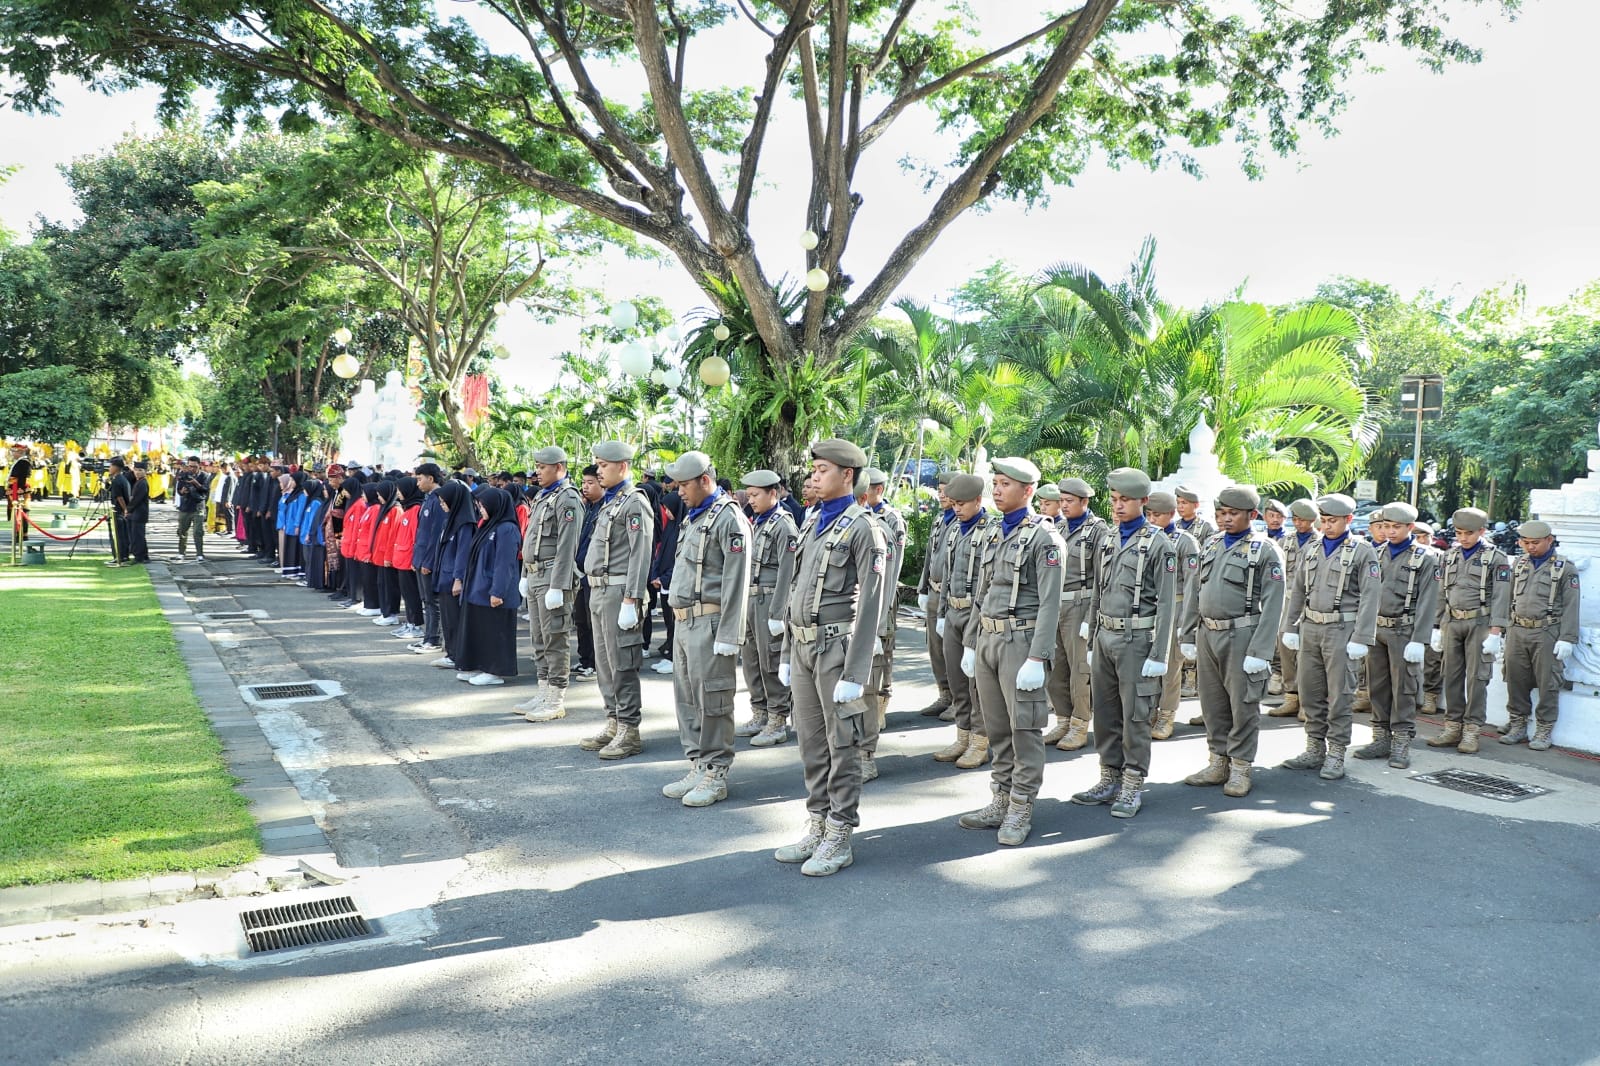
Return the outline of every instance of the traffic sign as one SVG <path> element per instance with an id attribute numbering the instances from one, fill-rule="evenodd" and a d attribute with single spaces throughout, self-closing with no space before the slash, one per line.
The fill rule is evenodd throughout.
<path id="1" fill-rule="evenodd" d="M 1415 460 L 1411 458 L 1404 458 L 1399 461 L 1399 467 L 1398 480 L 1409 483 L 1414 480 L 1415 474 Z"/>

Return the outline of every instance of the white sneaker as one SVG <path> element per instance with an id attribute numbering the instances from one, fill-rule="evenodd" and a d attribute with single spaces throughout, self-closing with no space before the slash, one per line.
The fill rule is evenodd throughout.
<path id="1" fill-rule="evenodd" d="M 381 610 L 377 608 L 369 608 L 361 607 L 356 613 L 362 617 L 376 617 L 381 616 Z"/>
<path id="2" fill-rule="evenodd" d="M 387 615 L 375 618 L 373 624 L 385 627 L 398 625 L 400 621 L 399 617 L 394 615 Z"/>
<path id="3" fill-rule="evenodd" d="M 673 662 L 669 659 L 663 659 L 650 668 L 659 674 L 667 675 L 673 673 Z"/>
<path id="4" fill-rule="evenodd" d="M 416 654 L 429 654 L 442 650 L 441 645 L 419 642 L 408 646 L 408 650 Z"/>
<path id="5" fill-rule="evenodd" d="M 196 555 L 194 561 L 199 562 L 205 562 L 205 555 Z"/>
<path id="6" fill-rule="evenodd" d="M 433 667 L 445 669 L 453 669 L 455 665 L 452 659 L 448 656 L 444 656 L 432 661 L 429 665 Z"/>
<path id="7" fill-rule="evenodd" d="M 477 676 L 478 672 L 470 671 L 461 671 L 457 670 L 455 676 L 458 681 L 470 681 Z"/>
<path id="8" fill-rule="evenodd" d="M 476 686 L 497 686 L 505 684 L 504 678 L 485 672 L 479 672 L 470 678 L 469 684 Z"/>
<path id="9" fill-rule="evenodd" d="M 407 639 L 415 636 L 418 632 L 417 628 L 407 623 L 403 623 L 397 627 L 391 635 L 397 639 Z"/>

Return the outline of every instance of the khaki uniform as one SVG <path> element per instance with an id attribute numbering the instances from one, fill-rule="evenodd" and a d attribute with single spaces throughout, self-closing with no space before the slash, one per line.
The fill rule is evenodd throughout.
<path id="1" fill-rule="evenodd" d="M 1533 718 L 1532 694 L 1536 688 L 1539 696 L 1537 720 L 1541 727 L 1554 725 L 1557 721 L 1564 666 L 1553 654 L 1556 641 L 1578 643 L 1580 583 L 1576 566 L 1554 550 L 1537 568 L 1525 554 L 1517 557 L 1511 569 L 1511 625 L 1506 634 L 1505 655 L 1508 713 L 1513 720 Z"/>
<path id="2" fill-rule="evenodd" d="M 523 571 L 527 578 L 532 649 L 538 678 L 556 689 L 567 689 L 570 670 L 570 639 L 575 627 L 573 609 L 578 580 L 576 553 L 584 515 L 583 499 L 568 479 L 563 479 L 557 486 L 539 492 L 532 505 L 522 547 Z M 553 610 L 546 606 L 544 593 L 553 588 L 564 593 L 561 605 Z"/>
<path id="3" fill-rule="evenodd" d="M 1179 530 L 1187 533 L 1195 539 L 1197 544 L 1203 544 L 1208 542 L 1210 538 L 1219 532 L 1218 528 L 1208 520 L 1198 515 L 1192 520 L 1186 521 L 1180 518 L 1175 519 L 1175 524 Z"/>
<path id="4" fill-rule="evenodd" d="M 1200 552 L 1200 541 L 1176 524 L 1165 532 L 1177 552 L 1177 568 L 1175 588 L 1174 619 L 1181 619 L 1197 587 Z M 1157 709 L 1163 712 L 1174 712 L 1178 710 L 1183 670 L 1169 669 L 1164 678 Z M 1183 662 L 1178 650 L 1180 625 L 1175 625 L 1166 660 L 1175 667 Z M 1202 520 L 1197 518 L 1195 524 L 1200 525 Z"/>
<path id="5" fill-rule="evenodd" d="M 931 666 L 941 703 L 949 704 L 953 699 L 948 672 L 953 664 L 947 662 L 943 640 L 936 635 L 935 623 L 941 615 L 945 564 L 949 540 L 960 523 L 955 520 L 953 510 L 947 510 L 934 518 L 925 552 L 923 570 L 917 588 L 918 595 L 928 595 L 926 614 L 926 634 Z"/>
<path id="6" fill-rule="evenodd" d="M 1359 663 L 1351 660 L 1345 646 L 1350 643 L 1374 644 L 1379 598 L 1380 567 L 1372 545 L 1347 533 L 1329 556 L 1323 543 L 1306 545 L 1298 579 L 1291 585 L 1284 632 L 1298 632 L 1300 643 L 1298 661 L 1300 702 L 1305 713 L 1307 738 L 1348 747 L 1352 732 L 1352 703 Z"/>
<path id="7" fill-rule="evenodd" d="M 1439 553 L 1419 541 L 1414 541 L 1397 555 L 1386 545 L 1379 546 L 1380 584 L 1376 639 L 1369 657 L 1368 676 L 1374 729 L 1385 728 L 1397 735 L 1414 736 L 1416 713 L 1420 704 L 1424 663 L 1407 663 L 1402 656 L 1407 643 L 1416 642 L 1427 645 L 1438 610 L 1440 580 Z"/>
<path id="8" fill-rule="evenodd" d="M 840 679 L 866 686 L 870 680 L 874 642 L 881 621 L 885 591 L 886 550 L 879 526 L 860 506 L 853 503 L 819 533 L 820 507 L 813 509 L 801 531 L 794 587 L 790 595 L 782 660 L 790 664 L 795 730 L 800 747 L 807 790 L 807 812 L 853 827 L 859 825 L 858 809 L 861 784 L 860 751 L 866 736 L 866 703 L 863 698 L 839 705 L 832 697 Z"/>
<path id="9" fill-rule="evenodd" d="M 1174 611 L 1177 576 L 1177 551 L 1166 536 L 1146 522 L 1122 543 L 1120 528 L 1109 528 L 1102 544 L 1096 572 L 1091 622 L 1093 719 L 1095 743 L 1102 771 L 1133 771 L 1143 776 L 1148 770 L 1151 746 L 1151 717 L 1163 687 L 1164 678 L 1144 678 L 1140 672 L 1147 659 L 1165 663 L 1176 622 Z"/>
<path id="10" fill-rule="evenodd" d="M 1269 679 L 1272 652 L 1277 643 L 1285 599 L 1285 569 L 1277 546 L 1266 534 L 1251 532 L 1227 547 L 1225 534 L 1215 534 L 1201 551 L 1195 590 L 1186 600 L 1179 627 L 1184 642 L 1195 643 L 1198 690 L 1210 754 L 1252 762 L 1257 750 L 1261 701 Z M 1246 674 L 1242 661 L 1247 657 L 1256 657 L 1270 664 L 1257 674 Z"/>
<path id="11" fill-rule="evenodd" d="M 698 767 L 727 768 L 734 756 L 734 698 L 737 685 L 737 654 L 717 655 L 713 645 L 720 643 L 736 647 L 744 641 L 749 588 L 751 528 L 732 495 L 720 491 L 702 512 L 683 518 L 677 546 L 673 581 L 666 601 L 675 618 L 673 646 L 673 688 L 684 754 Z"/>
<path id="12" fill-rule="evenodd" d="M 1292 591 L 1296 586 L 1302 560 L 1310 553 L 1320 551 L 1321 535 L 1314 529 L 1308 536 L 1302 547 L 1298 534 L 1290 528 L 1279 543 L 1284 558 L 1285 588 Z M 1281 631 L 1279 635 L 1278 654 L 1284 693 L 1289 694 L 1299 694 L 1298 665 L 1299 652 L 1288 648 L 1281 643 Z M 1284 621 L 1289 616 L 1285 610 Z"/>
<path id="13" fill-rule="evenodd" d="M 985 539 L 975 545 L 982 552 L 975 595 L 979 617 L 975 626 L 968 625 L 965 646 L 975 649 L 978 706 L 992 759 L 991 786 L 997 795 L 1032 801 L 1042 787 L 1045 752 L 1042 736 L 1050 711 L 1045 687 L 1023 692 L 1016 687 L 1017 675 L 1027 658 L 1041 659 L 1047 672 L 1054 651 L 1060 611 L 1064 548 L 1056 532 L 1030 512 L 1007 533 L 1001 519 L 990 522 Z"/>
<path id="14" fill-rule="evenodd" d="M 1486 720 L 1486 697 L 1495 657 L 1483 653 L 1483 642 L 1491 628 L 1510 629 L 1512 570 L 1508 556 L 1483 538 L 1469 559 L 1457 544 L 1446 553 L 1441 564 L 1442 585 L 1435 628 L 1441 630 L 1442 644 L 1444 708 L 1447 721 L 1483 725 Z"/>
<path id="15" fill-rule="evenodd" d="M 866 510 L 866 514 L 879 524 L 886 550 L 884 577 L 883 615 L 878 631 L 879 651 L 874 655 L 871 677 L 866 694 L 872 710 L 868 716 L 866 741 L 862 750 L 869 755 L 875 753 L 887 702 L 892 694 L 894 654 L 899 581 L 903 566 L 906 541 L 906 522 L 897 509 L 881 503 L 878 508 Z"/>
<path id="16" fill-rule="evenodd" d="M 952 532 L 945 539 L 943 615 L 945 630 L 942 640 L 945 662 L 955 664 L 950 682 L 951 702 L 958 730 L 984 733 L 983 720 L 978 710 L 976 679 L 967 677 L 958 666 L 966 647 L 976 647 L 979 614 L 976 597 L 985 550 L 991 535 L 991 527 L 999 522 L 988 511 L 980 511 L 971 529 L 962 533 L 960 520 L 952 523 Z"/>
<path id="17" fill-rule="evenodd" d="M 607 716 L 626 726 L 639 726 L 642 715 L 639 675 L 643 657 L 644 636 L 642 622 L 648 601 L 648 576 L 653 554 L 654 518 L 648 496 L 631 483 L 600 503 L 583 566 L 590 588 L 590 617 L 595 644 L 597 680 Z M 635 598 L 638 623 L 630 630 L 620 629 L 619 616 L 624 598 Z"/>
<path id="18" fill-rule="evenodd" d="M 1088 511 L 1074 532 L 1065 519 L 1057 526 L 1063 541 L 1063 595 L 1057 630 L 1056 648 L 1047 685 L 1049 702 L 1057 715 L 1066 715 L 1087 723 L 1091 714 L 1090 693 L 1089 640 L 1080 634 L 1083 624 L 1090 621 L 1095 571 L 1102 545 L 1108 531 L 1106 521 Z"/>
<path id="19" fill-rule="evenodd" d="M 752 535 L 747 638 L 742 651 L 743 669 L 753 716 L 768 721 L 787 721 L 791 705 L 791 690 L 779 682 L 777 674 L 782 652 L 783 636 L 772 636 L 767 624 L 770 619 L 783 620 L 793 582 L 795 562 L 798 550 L 798 535 L 791 513 L 780 504 L 767 513 L 764 521 L 759 516 Z"/>

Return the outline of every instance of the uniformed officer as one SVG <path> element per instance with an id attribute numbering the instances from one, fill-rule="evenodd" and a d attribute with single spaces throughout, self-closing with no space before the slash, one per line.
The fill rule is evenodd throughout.
<path id="1" fill-rule="evenodd" d="M 589 610 L 595 640 L 597 680 L 608 718 L 603 731 L 580 742 L 582 750 L 597 751 L 603 760 L 622 759 L 643 751 L 639 728 L 642 712 L 639 672 L 643 657 L 644 637 L 642 623 L 653 551 L 654 518 L 648 496 L 631 480 L 631 462 L 636 452 L 633 446 L 619 440 L 595 444 L 593 455 L 605 493 L 599 505 L 583 567 L 590 590 Z"/>
<path id="2" fill-rule="evenodd" d="M 1554 533 L 1548 522 L 1533 520 L 1521 523 L 1518 538 L 1523 551 L 1512 566 L 1511 621 L 1505 648 L 1509 724 L 1499 742 L 1512 745 L 1527 740 L 1531 750 L 1546 750 L 1551 746 L 1553 729 L 1558 717 L 1564 665 L 1574 650 L 1578 637 L 1580 582 L 1576 566 L 1554 549 Z M 1531 694 L 1538 689 L 1537 722 L 1531 741 L 1528 737 L 1528 722 L 1535 712 Z"/>
<path id="3" fill-rule="evenodd" d="M 710 457 L 692 449 L 667 466 L 666 474 L 675 484 L 686 509 L 680 522 L 673 576 L 666 601 L 675 621 L 673 641 L 673 687 L 682 747 L 692 766 L 682 779 L 664 786 L 663 796 L 680 799 L 686 807 L 707 807 L 727 797 L 729 771 L 734 755 L 734 706 L 739 648 L 745 637 L 749 588 L 751 527 L 733 496 L 719 488 Z"/>
<path id="4" fill-rule="evenodd" d="M 1200 497 L 1197 491 L 1181 484 L 1174 491 L 1178 527 L 1195 538 L 1197 543 L 1204 543 L 1217 532 L 1217 527 L 1199 513 Z"/>
<path id="5" fill-rule="evenodd" d="M 808 824 L 800 841 L 777 849 L 774 857 L 782 863 L 803 863 L 802 874 L 829 876 L 853 863 L 851 835 L 857 824 L 861 783 L 860 752 L 866 733 L 865 685 L 869 682 L 876 634 L 882 618 L 886 550 L 879 527 L 854 500 L 855 482 L 868 463 L 862 448 L 835 437 L 814 444 L 806 497 L 815 503 L 801 531 L 795 582 L 790 596 L 779 680 L 791 685 L 795 722 L 807 789 Z"/>
<path id="6" fill-rule="evenodd" d="M 1412 536 L 1418 511 L 1409 504 L 1398 501 L 1383 507 L 1385 542 L 1377 547 L 1380 570 L 1379 602 L 1376 637 L 1368 663 L 1369 690 L 1372 703 L 1372 742 L 1355 748 L 1350 754 L 1363 759 L 1387 758 L 1391 768 L 1408 769 L 1417 710 L 1420 703 L 1422 675 L 1426 646 L 1422 635 L 1431 632 L 1438 610 L 1439 574 L 1438 553 Z"/>
<path id="7" fill-rule="evenodd" d="M 1175 588 L 1174 619 L 1181 619 L 1197 578 L 1200 544 L 1195 537 L 1178 526 L 1176 519 L 1177 500 L 1174 494 L 1163 491 L 1152 491 L 1144 508 L 1147 519 L 1171 541 L 1177 554 L 1177 578 Z M 1151 729 L 1152 739 L 1165 740 L 1171 737 L 1180 700 L 1181 670 L 1171 669 L 1165 675 Z M 1165 659 L 1172 664 L 1193 662 L 1193 659 L 1179 659 L 1179 627 L 1175 624 L 1171 643 Z"/>
<path id="8" fill-rule="evenodd" d="M 955 720 L 948 671 L 951 664 L 947 663 L 944 654 L 944 642 L 935 631 L 936 620 L 941 616 L 941 592 L 946 549 L 945 537 L 949 534 L 955 513 L 946 494 L 946 485 L 956 475 L 950 471 L 941 471 L 938 477 L 938 497 L 940 512 L 933 520 L 924 556 L 923 568 L 918 584 L 918 607 L 924 611 L 926 636 L 931 667 L 938 693 L 936 700 L 920 711 L 920 715 L 950 721 Z"/>
<path id="9" fill-rule="evenodd" d="M 1056 650 L 1046 691 L 1057 718 L 1056 726 L 1042 738 L 1062 751 L 1079 750 L 1088 744 L 1091 713 L 1089 651 L 1089 622 L 1095 570 L 1108 528 L 1104 520 L 1087 509 L 1095 490 L 1084 479 L 1073 477 L 1061 481 L 1062 509 L 1057 528 L 1063 540 L 1063 599 L 1058 626 Z"/>
<path id="10" fill-rule="evenodd" d="M 1422 704 L 1418 714 L 1429 715 L 1436 713 L 1441 706 L 1443 689 L 1442 652 L 1434 650 L 1431 639 L 1427 642 L 1423 666 L 1421 689 Z M 1413 526 L 1413 535 L 1418 542 L 1429 547 L 1439 555 L 1442 586 L 1444 552 L 1434 545 L 1434 533 L 1431 525 L 1419 519 Z M 1426 620 L 1419 619 L 1419 625 L 1426 629 Z M 1443 588 L 1439 599 L 1443 600 Z"/>
<path id="11" fill-rule="evenodd" d="M 1288 535 L 1290 512 L 1288 505 L 1274 498 L 1269 498 L 1262 501 L 1261 516 L 1266 525 L 1266 533 L 1282 555 L 1285 545 L 1285 539 Z M 1279 649 L 1275 648 L 1272 658 L 1272 669 L 1267 688 L 1267 695 L 1282 695 L 1285 690 Z"/>
<path id="12" fill-rule="evenodd" d="M 1173 612 L 1177 577 L 1177 552 L 1169 539 L 1148 522 L 1143 512 L 1151 491 L 1149 475 L 1135 468 L 1118 468 L 1106 477 L 1116 526 L 1104 538 L 1097 563 L 1089 627 L 1095 743 L 1101 766 L 1098 784 L 1071 797 L 1074 803 L 1089 805 L 1112 803 L 1112 816 L 1130 819 L 1139 813 L 1151 749 L 1151 720 L 1169 665 L 1166 658 L 1176 620 Z"/>
<path id="13" fill-rule="evenodd" d="M 1291 529 L 1279 543 L 1284 557 L 1286 589 L 1292 591 L 1297 580 L 1302 559 L 1320 545 L 1321 535 L 1317 529 L 1318 513 L 1315 505 L 1310 499 L 1298 499 L 1289 506 Z M 1287 717 L 1298 716 L 1303 722 L 1304 716 L 1299 699 L 1298 653 L 1284 644 L 1280 632 L 1278 654 L 1284 693 L 1283 704 L 1266 712 L 1270 717 Z"/>
<path id="14" fill-rule="evenodd" d="M 748 615 L 749 633 L 742 652 L 744 674 L 752 711 L 751 721 L 735 730 L 736 736 L 750 736 L 752 746 L 768 748 L 787 741 L 791 691 L 777 680 L 785 618 L 798 548 L 798 531 L 789 510 L 781 504 L 778 489 L 782 478 L 772 470 L 755 470 L 741 479 L 754 517 L 751 551 L 751 576 Z"/>
<path id="15" fill-rule="evenodd" d="M 996 521 L 983 506 L 984 481 L 973 474 L 960 474 L 952 478 L 945 490 L 957 518 L 944 542 L 946 558 L 940 565 L 945 577 L 941 601 L 943 612 L 934 629 L 943 641 L 946 662 L 960 664 L 967 647 L 976 645 L 979 614 L 976 597 L 984 550 Z M 938 762 L 954 762 L 959 769 L 974 769 L 988 761 L 990 744 L 978 706 L 976 680 L 957 667 L 951 679 L 952 706 L 957 731 L 955 741 L 932 756 Z"/>
<path id="16" fill-rule="evenodd" d="M 1299 691 L 1306 718 L 1306 750 L 1281 764 L 1288 769 L 1319 769 L 1323 780 L 1341 779 L 1352 730 L 1351 694 L 1355 686 L 1357 669 L 1375 641 L 1379 595 L 1380 567 L 1372 546 L 1348 533 L 1356 502 L 1344 494 L 1328 494 L 1317 501 L 1322 539 L 1319 546 L 1306 551 L 1301 561 L 1299 577 L 1290 588 L 1282 641 L 1289 650 L 1298 652 Z"/>
<path id="17" fill-rule="evenodd" d="M 959 818 L 960 826 L 971 829 L 997 829 L 998 844 L 1019 846 L 1029 835 L 1034 802 L 1042 785 L 1045 751 L 1042 735 L 1050 712 L 1044 685 L 1055 645 L 1061 602 L 1062 542 L 1050 524 L 1042 522 L 1029 506 L 1041 475 L 1037 466 L 1023 457 L 993 459 L 993 497 L 1002 517 L 987 530 L 975 593 L 979 615 L 976 626 L 968 625 L 960 671 L 976 680 L 978 706 L 992 759 L 990 803 Z"/>
<path id="18" fill-rule="evenodd" d="M 867 696 L 871 708 L 867 721 L 867 736 L 861 751 L 862 780 L 874 780 L 879 774 L 875 759 L 876 748 L 885 719 L 888 702 L 892 694 L 898 585 L 903 566 L 906 541 L 906 523 L 899 511 L 883 502 L 889 480 L 885 471 L 870 466 L 865 472 L 866 489 L 860 500 L 863 510 L 880 526 L 886 550 L 884 577 L 883 618 L 880 624 Z"/>
<path id="19" fill-rule="evenodd" d="M 1039 520 L 1060 532 L 1060 521 L 1062 495 L 1058 485 L 1047 481 L 1038 485 L 1035 497 Z"/>
<path id="20" fill-rule="evenodd" d="M 1461 508 L 1451 516 L 1456 539 L 1442 560 L 1438 615 L 1429 643 L 1442 655 L 1445 725 L 1439 734 L 1427 740 L 1428 747 L 1455 747 L 1460 753 L 1473 754 L 1479 751 L 1479 734 L 1485 721 L 1487 690 L 1496 656 L 1503 650 L 1503 635 L 1510 623 L 1512 568 L 1505 553 L 1483 538 L 1489 515 L 1478 508 Z"/>
<path id="21" fill-rule="evenodd" d="M 539 685 L 533 697 L 515 707 L 530 723 L 562 719 L 566 714 L 564 703 L 570 672 L 570 638 L 575 629 L 573 609 L 578 583 L 576 552 L 582 526 L 583 500 L 568 477 L 568 456 L 562 448 L 553 445 L 534 452 L 538 490 L 532 505 L 522 547 L 523 569 L 527 580 L 532 647 Z"/>
<path id="22" fill-rule="evenodd" d="M 1285 574 L 1280 553 L 1268 532 L 1255 532 L 1252 527 L 1260 495 L 1252 487 L 1232 485 L 1218 493 L 1215 512 L 1220 529 L 1201 550 L 1196 590 L 1186 599 L 1181 623 L 1184 657 L 1196 660 L 1199 696 L 1207 734 L 1208 766 L 1185 779 L 1186 784 L 1200 786 L 1224 784 L 1224 795 L 1237 798 L 1249 794 L 1259 729 L 1260 703 L 1270 675 L 1270 660 L 1281 627 Z"/>

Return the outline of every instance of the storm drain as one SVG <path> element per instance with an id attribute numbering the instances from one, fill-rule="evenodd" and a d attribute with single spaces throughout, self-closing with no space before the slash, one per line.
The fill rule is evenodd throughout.
<path id="1" fill-rule="evenodd" d="M 335 898 L 241 912 L 240 919 L 251 952 L 268 952 L 357 939 L 375 935 L 378 929 L 360 914 L 352 898 L 346 896 Z"/>
<path id="2" fill-rule="evenodd" d="M 319 684 L 294 683 L 286 684 L 247 686 L 248 691 L 259 701 L 311 698 L 328 695 Z"/>
<path id="3" fill-rule="evenodd" d="M 1515 802 L 1546 794 L 1549 790 L 1539 786 L 1517 782 L 1507 778 L 1471 770 L 1457 769 L 1449 769 L 1436 773 L 1413 775 L 1412 780 L 1440 786 L 1451 790 L 1504 802 Z"/>

